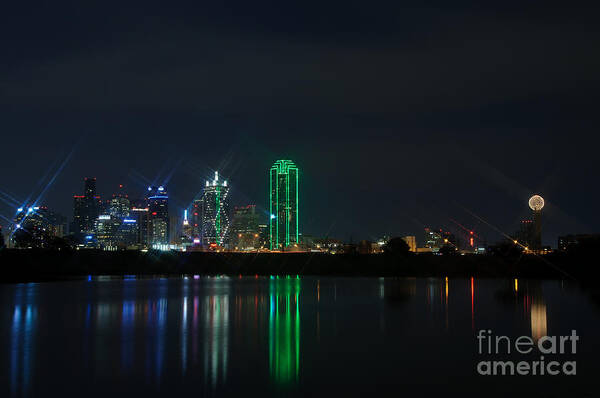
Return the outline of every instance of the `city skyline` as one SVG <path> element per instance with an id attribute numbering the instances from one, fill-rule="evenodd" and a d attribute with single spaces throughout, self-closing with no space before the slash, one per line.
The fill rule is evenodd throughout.
<path id="1" fill-rule="evenodd" d="M 419 235 L 433 226 L 443 227 L 444 230 L 450 230 L 455 233 L 458 232 L 472 230 L 477 230 L 479 240 L 490 243 L 498 242 L 507 237 L 518 239 L 527 234 L 523 231 L 524 223 L 530 217 L 527 212 L 521 213 L 518 221 L 512 225 L 512 230 L 508 229 L 504 231 L 491 224 L 486 223 L 485 219 L 467 209 L 462 209 L 467 216 L 466 218 L 470 217 L 476 221 L 469 229 L 451 217 L 445 220 L 435 220 L 429 224 L 423 224 L 421 229 L 417 227 L 398 234 L 391 233 L 388 231 L 380 231 L 368 236 L 357 234 L 352 234 L 344 236 L 340 236 L 315 233 L 311 230 L 307 231 L 299 230 L 298 233 L 307 233 L 313 236 L 318 236 L 335 238 L 339 238 L 346 241 L 353 241 L 368 240 L 375 241 L 384 236 L 409 235 Z M 201 206 L 206 184 L 210 182 L 205 179 L 205 183 L 195 199 L 191 201 L 186 205 L 181 205 L 182 199 L 176 200 L 177 205 L 173 206 L 172 199 L 169 199 L 171 210 L 162 217 L 171 217 L 179 224 L 183 219 L 186 210 L 191 211 L 196 202 Z M 96 191 L 96 183 L 97 179 L 94 177 L 84 177 L 85 186 L 84 189 L 84 195 L 73 195 L 76 208 L 78 202 L 85 201 L 87 196 L 93 199 L 91 203 L 95 201 L 99 203 L 103 200 L 110 202 L 111 199 L 106 199 Z M 563 231 L 559 231 L 556 236 L 549 235 L 547 231 L 547 215 L 544 215 L 544 228 L 543 241 L 539 244 L 535 245 L 538 249 L 542 246 L 558 247 L 557 242 L 561 236 L 589 233 L 589 231 L 575 230 Z M 244 206 L 250 204 L 254 205 L 258 204 L 259 213 L 261 222 L 271 223 L 271 212 L 269 201 L 264 205 L 261 205 L 256 201 L 246 197 L 246 201 L 241 202 L 239 197 L 232 202 L 237 204 L 230 207 Z M 51 206 L 52 210 L 68 219 L 70 232 L 77 218 L 73 211 L 64 213 L 55 210 L 61 206 Z M 146 187 L 146 190 L 142 190 L 140 194 L 132 194 L 132 206 L 134 197 L 140 198 L 147 197 L 150 189 L 157 190 L 164 187 L 154 186 Z M 129 192 L 129 187 L 122 184 L 117 184 L 118 191 Z M 165 224 L 162 228 L 168 236 L 170 220 L 165 218 Z M 169 240 L 163 231 L 163 238 L 160 243 L 167 245 Z M 4 217 L 6 231 L 10 230 L 11 223 Z M 114 201 L 115 194 L 113 189 L 113 193 L 105 196 L 110 198 L 112 195 Z M 43 200 L 35 202 L 42 203 L 48 207 Z M 231 217 L 231 215 L 227 210 L 226 217 Z M 227 193 L 233 187 L 227 186 Z M 138 187 L 135 191 L 139 192 L 142 189 Z M 227 199 L 227 208 L 231 200 Z M 198 238 L 202 234 L 195 232 Z M 268 173 L 272 173 L 273 165 Z M 93 184 L 93 188 L 88 187 L 89 184 Z M 218 176 L 218 170 L 213 174 Z M 227 220 L 227 225 L 229 225 L 230 220 Z M 220 184 L 226 181 L 222 179 Z M 538 229 L 541 224 L 538 221 Z M 194 217 L 192 212 L 190 218 Z M 235 186 L 232 191 L 235 193 Z M 292 167 L 295 167 L 292 162 Z M 528 239 L 521 239 L 524 241 Z"/>

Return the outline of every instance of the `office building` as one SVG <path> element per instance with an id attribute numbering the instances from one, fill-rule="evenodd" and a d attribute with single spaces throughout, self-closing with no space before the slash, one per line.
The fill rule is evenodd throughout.
<path id="1" fill-rule="evenodd" d="M 86 177 L 84 180 L 84 195 L 74 195 L 74 200 L 73 221 L 71 225 L 71 233 L 78 234 L 86 234 L 93 233 L 95 226 L 95 222 L 100 212 L 101 205 L 100 198 L 96 193 L 96 178 L 92 178 Z"/>
<path id="2" fill-rule="evenodd" d="M 291 247 L 297 247 L 299 242 L 299 220 L 298 205 L 299 191 L 299 171 L 296 165 L 290 160 L 277 160 L 271 168 L 269 173 L 270 189 L 270 222 L 269 226 L 270 244 L 270 250 L 285 250 Z"/>
<path id="3" fill-rule="evenodd" d="M 168 193 L 164 186 L 149 186 L 147 192 L 147 206 L 149 213 L 149 234 L 150 240 L 149 245 L 152 247 L 156 245 L 168 245 L 170 242 L 169 236 L 170 228 L 170 223 L 168 207 Z"/>
<path id="4" fill-rule="evenodd" d="M 200 240 L 202 245 L 206 247 L 223 247 L 228 243 L 229 227 L 229 187 L 226 180 L 220 180 L 218 172 L 215 172 L 214 180 L 206 182 L 200 203 L 201 225 L 201 235 Z M 196 221 L 195 224 L 200 224 Z"/>
<path id="5" fill-rule="evenodd" d="M 248 206 L 235 207 L 233 212 L 231 232 L 231 246 L 234 250 L 243 251 L 256 249 L 260 247 L 259 231 L 258 226 L 258 216 L 255 205 L 246 205 Z"/>
<path id="6" fill-rule="evenodd" d="M 11 246 L 20 247 L 47 248 L 53 239 L 63 237 L 66 233 L 66 217 L 49 210 L 46 206 L 31 206 L 18 209 L 13 221 L 11 239 Z"/>
<path id="7" fill-rule="evenodd" d="M 144 200 L 140 200 L 138 201 L 134 201 L 131 210 L 129 218 L 136 220 L 136 235 L 135 244 L 140 248 L 148 248 L 150 240 L 150 223 L 149 210 Z"/>
<path id="8" fill-rule="evenodd" d="M 105 212 L 109 214 L 114 217 L 121 218 L 125 218 L 129 217 L 131 209 L 131 202 L 129 199 L 128 195 L 124 193 L 124 187 L 121 183 L 117 192 L 113 194 L 111 199 L 107 202 L 107 208 Z"/>

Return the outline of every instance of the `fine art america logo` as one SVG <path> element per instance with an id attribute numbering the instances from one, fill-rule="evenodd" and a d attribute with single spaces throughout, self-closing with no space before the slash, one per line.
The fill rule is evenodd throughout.
<path id="1" fill-rule="evenodd" d="M 485 356 L 505 356 L 510 355 L 512 359 L 517 354 L 519 360 L 482 360 L 477 363 L 477 373 L 481 375 L 533 375 L 576 375 L 576 360 L 562 360 L 561 354 L 571 355 L 576 354 L 579 337 L 574 329 L 569 336 L 543 336 L 535 342 L 530 336 L 522 336 L 512 339 L 507 336 L 494 336 L 491 330 L 479 330 L 477 335 L 478 345 L 478 354 Z"/>

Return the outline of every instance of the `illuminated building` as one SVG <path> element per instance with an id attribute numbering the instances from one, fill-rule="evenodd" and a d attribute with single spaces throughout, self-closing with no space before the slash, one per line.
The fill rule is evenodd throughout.
<path id="1" fill-rule="evenodd" d="M 123 186 L 121 183 L 119 186 L 119 191 L 112 196 L 108 203 L 108 214 L 118 218 L 124 218 L 129 217 L 131 208 L 131 203 L 128 197 L 128 195 L 123 192 Z"/>
<path id="2" fill-rule="evenodd" d="M 291 246 L 296 246 L 299 242 L 299 231 L 298 196 L 299 198 L 298 186 L 299 172 L 297 166 L 290 160 L 279 160 L 274 163 L 270 170 L 270 250 L 284 250 Z"/>
<path id="3" fill-rule="evenodd" d="M 458 242 L 454 234 L 450 233 L 449 231 L 445 231 L 441 229 L 435 230 L 429 228 L 425 228 L 425 239 L 424 250 L 417 250 L 417 252 L 439 252 L 443 248 L 452 248 L 456 250 L 458 247 Z"/>
<path id="4" fill-rule="evenodd" d="M 100 248 L 107 250 L 116 250 L 118 243 L 118 232 L 121 222 L 119 219 L 108 214 L 100 214 L 95 223 L 95 230 L 96 240 Z"/>
<path id="5" fill-rule="evenodd" d="M 533 216 L 532 234 L 529 248 L 533 251 L 537 253 L 541 252 L 542 246 L 542 210 L 545 204 L 544 200 L 541 196 L 537 195 L 533 195 L 528 202 L 530 209 L 532 210 Z"/>
<path id="6" fill-rule="evenodd" d="M 130 218 L 136 220 L 137 227 L 136 232 L 137 233 L 135 243 L 141 248 L 146 248 L 150 241 L 150 223 L 149 210 L 142 201 L 138 201 L 131 209 Z"/>
<path id="7" fill-rule="evenodd" d="M 189 214 L 188 209 L 184 210 L 184 215 L 182 223 L 182 231 L 183 235 L 189 238 L 191 238 L 193 233 L 193 229 L 192 224 L 189 218 Z"/>
<path id="8" fill-rule="evenodd" d="M 220 247 L 226 244 L 229 232 L 229 197 L 228 199 L 229 187 L 227 181 L 219 179 L 218 172 L 215 172 L 214 180 L 206 182 L 200 204 L 201 204 L 201 244 L 208 247 Z"/>
<path id="9" fill-rule="evenodd" d="M 231 232 L 231 246 L 237 250 L 251 250 L 259 247 L 258 215 L 256 212 L 256 205 L 248 205 L 246 206 L 236 207 L 234 208 Z"/>
<path id="10" fill-rule="evenodd" d="M 401 238 L 406 242 L 409 247 L 409 251 L 414 252 L 416 252 L 417 251 L 417 247 L 416 240 L 415 236 L 405 236 Z"/>
<path id="11" fill-rule="evenodd" d="M 534 220 L 521 220 L 518 232 L 515 235 L 515 239 L 518 243 L 520 245 L 529 249 L 534 247 L 534 242 L 536 238 L 535 235 Z"/>
<path id="12" fill-rule="evenodd" d="M 71 233 L 82 234 L 92 233 L 94 230 L 95 222 L 100 212 L 100 197 L 96 195 L 96 178 L 90 178 L 86 177 L 84 180 L 84 195 L 74 195 L 74 204 L 73 221 L 71 225 Z"/>
<path id="13" fill-rule="evenodd" d="M 168 194 L 166 190 L 163 186 L 152 186 L 148 187 L 147 196 L 147 205 L 149 213 L 149 246 L 160 245 L 166 245 L 170 244 L 169 235 L 170 230 L 169 226 L 170 222 L 168 208 Z"/>
<path id="14" fill-rule="evenodd" d="M 258 226 L 259 238 L 259 247 L 262 248 L 268 248 L 269 246 L 269 226 L 266 224 L 259 224 Z"/>
<path id="15" fill-rule="evenodd" d="M 48 247 L 52 239 L 58 237 L 63 237 L 66 233 L 66 217 L 51 211 L 46 206 L 26 206 L 17 210 L 11 229 L 11 245 L 18 247 L 26 247 L 43 248 Z"/>

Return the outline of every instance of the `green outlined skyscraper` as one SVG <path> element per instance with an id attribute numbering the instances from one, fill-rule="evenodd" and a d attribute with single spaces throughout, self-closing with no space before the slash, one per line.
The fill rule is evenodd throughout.
<path id="1" fill-rule="evenodd" d="M 299 172 L 298 167 L 290 160 L 277 160 L 270 170 L 270 224 L 269 233 L 271 250 L 284 250 L 289 247 L 293 248 L 297 247 L 299 236 L 298 188 Z"/>

